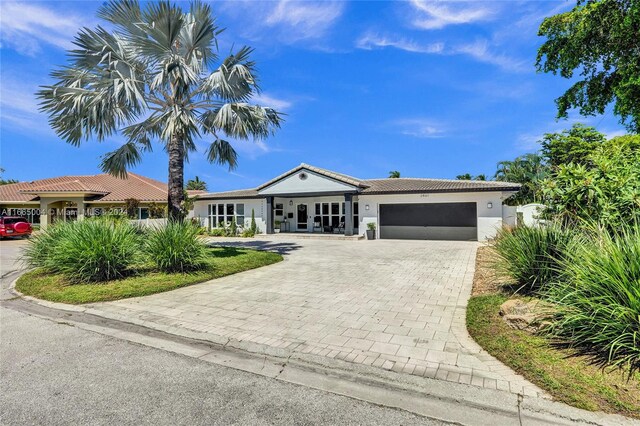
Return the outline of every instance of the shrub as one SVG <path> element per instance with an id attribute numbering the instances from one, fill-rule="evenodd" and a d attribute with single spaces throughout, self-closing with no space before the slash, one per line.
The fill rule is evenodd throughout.
<path id="1" fill-rule="evenodd" d="M 141 236 L 137 228 L 126 222 L 109 220 L 97 218 L 75 222 L 59 223 L 51 227 L 34 238 L 25 253 L 24 258 L 30 266 L 41 267 L 51 272 L 64 274 L 73 283 L 106 281 L 124 277 L 132 272 L 131 268 L 139 259 Z"/>
<path id="2" fill-rule="evenodd" d="M 221 228 L 214 228 L 209 231 L 209 235 L 211 236 L 218 237 L 223 237 L 227 234 L 226 233 L 225 229 Z"/>
<path id="3" fill-rule="evenodd" d="M 254 233 L 253 234 L 254 236 L 257 232 L 257 226 L 255 218 L 255 213 L 254 209 L 252 209 L 251 214 L 250 230 Z"/>
<path id="4" fill-rule="evenodd" d="M 245 238 L 250 238 L 255 236 L 255 231 L 254 231 L 251 229 L 246 229 L 242 232 L 241 236 Z"/>
<path id="5" fill-rule="evenodd" d="M 563 272 L 561 279 L 545 291 L 545 296 L 559 307 L 556 318 L 550 329 L 551 335 L 565 342 L 582 353 L 591 356 L 603 365 L 608 364 L 628 369 L 630 375 L 640 369 L 640 224 L 624 225 L 614 234 L 601 230 L 593 237 L 583 237 L 575 240 L 560 262 Z"/>
<path id="6" fill-rule="evenodd" d="M 169 221 L 166 225 L 153 228 L 149 232 L 145 244 L 145 254 L 154 265 L 160 270 L 164 272 L 186 272 L 200 269 L 205 266 L 207 258 L 207 249 L 203 242 L 199 240 L 198 236 L 199 228 L 186 221 Z"/>
<path id="7" fill-rule="evenodd" d="M 67 230 L 74 222 L 60 222 L 51 225 L 45 230 L 31 236 L 23 252 L 21 259 L 27 266 L 34 268 L 45 267 L 52 253 L 56 251 L 57 246 L 68 232 Z"/>
<path id="8" fill-rule="evenodd" d="M 564 255 L 567 245 L 573 237 L 573 232 L 562 228 L 558 225 L 548 224 L 549 225 L 531 227 L 527 226 L 520 226 L 513 228 L 504 228 L 499 231 L 494 243 L 498 256 L 495 266 L 498 273 L 505 278 L 509 279 L 519 286 L 518 290 L 527 293 L 535 293 L 544 285 L 554 280 L 560 272 L 558 262 Z"/>

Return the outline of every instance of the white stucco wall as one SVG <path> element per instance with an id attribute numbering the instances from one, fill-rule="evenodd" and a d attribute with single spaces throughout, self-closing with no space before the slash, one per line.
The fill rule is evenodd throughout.
<path id="1" fill-rule="evenodd" d="M 377 224 L 375 228 L 379 229 L 378 214 L 380 204 L 403 203 L 437 203 L 460 202 L 476 202 L 478 218 L 477 227 L 477 237 L 480 242 L 494 237 L 497 231 L 503 225 L 503 209 L 502 202 L 508 195 L 501 192 L 476 192 L 474 193 L 404 194 L 382 195 L 359 195 L 353 197 L 353 201 L 359 203 L 359 219 L 358 230 L 359 234 L 364 234 L 370 221 Z M 307 231 L 311 232 L 313 228 L 315 202 L 344 202 L 344 196 L 328 196 L 326 197 L 274 197 L 274 204 L 282 203 L 284 212 L 283 216 L 274 216 L 274 220 L 281 221 L 287 217 L 287 213 L 293 213 L 293 218 L 287 220 L 291 221 L 290 231 L 296 231 L 296 209 L 299 204 L 306 204 L 308 209 Z M 207 204 L 212 203 L 244 203 L 246 220 L 250 219 L 251 209 L 255 209 L 256 222 L 262 233 L 266 231 L 266 199 L 231 199 L 229 200 L 199 200 L 195 202 L 194 217 L 207 217 Z M 492 207 L 487 207 L 490 202 Z"/>
<path id="2" fill-rule="evenodd" d="M 437 203 L 460 202 L 477 202 L 478 225 L 477 236 L 479 241 L 484 241 L 495 236 L 496 232 L 502 225 L 502 208 L 503 192 L 474 192 L 472 193 L 446 193 L 424 194 L 404 194 L 382 195 L 362 195 L 358 196 L 360 212 L 360 220 L 359 233 L 364 234 L 368 223 L 372 222 L 376 223 L 376 228 L 379 229 L 378 216 L 379 208 L 379 204 L 405 203 Z M 492 208 L 488 208 L 488 203 L 492 203 Z M 367 204 L 369 208 L 367 211 Z"/>
<path id="3" fill-rule="evenodd" d="M 208 226 L 208 204 L 217 204 L 240 203 L 244 204 L 245 225 L 250 222 L 252 209 L 254 210 L 255 214 L 256 224 L 262 234 L 266 231 L 266 199 L 229 199 L 227 200 L 196 200 L 194 203 L 193 217 L 204 219 L 205 226 Z"/>

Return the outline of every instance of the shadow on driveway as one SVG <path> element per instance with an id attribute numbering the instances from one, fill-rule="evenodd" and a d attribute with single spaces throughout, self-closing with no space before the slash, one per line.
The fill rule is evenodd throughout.
<path id="1" fill-rule="evenodd" d="M 237 241 L 230 241 L 228 240 L 222 241 L 208 240 L 208 245 L 212 247 L 228 247 L 252 249 L 275 252 L 282 255 L 285 255 L 291 252 L 302 248 L 302 246 L 298 244 L 289 242 L 280 242 L 259 240 Z"/>

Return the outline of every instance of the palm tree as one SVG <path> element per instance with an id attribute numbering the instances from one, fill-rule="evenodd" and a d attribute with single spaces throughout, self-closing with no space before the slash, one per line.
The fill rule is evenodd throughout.
<path id="1" fill-rule="evenodd" d="M 184 163 L 189 154 L 196 151 L 196 140 L 207 138 L 210 142 L 205 155 L 210 162 L 236 168 L 238 155 L 230 142 L 223 137 L 240 139 L 265 138 L 279 128 L 282 118 L 275 109 L 247 103 L 259 91 L 254 62 L 249 59 L 252 49 L 244 47 L 224 59 L 216 69 L 212 67 L 217 59 L 217 37 L 221 30 L 215 25 L 210 6 L 199 1 L 192 2 L 187 11 L 167 1 L 147 4 L 142 10 L 137 0 L 109 0 L 99 8 L 98 17 L 110 23 L 114 29 L 110 32 L 100 26 L 82 29 L 75 38 L 76 49 L 70 51 L 70 64 L 51 73 L 56 82 L 51 86 L 43 86 L 37 96 L 42 100 L 41 109 L 49 114 L 51 126 L 61 138 L 76 146 L 93 137 L 100 142 L 120 131 L 125 138 L 124 145 L 102 157 L 101 170 L 119 177 L 126 177 L 127 168 L 139 163 L 144 152 L 151 151 L 153 142 L 160 142 L 169 157 L 168 201 L 170 219 L 183 219 Z"/>
<path id="2" fill-rule="evenodd" d="M 198 176 L 196 176 L 195 179 L 192 179 L 187 182 L 186 189 L 189 190 L 201 190 L 206 191 L 207 189 L 207 185 L 205 181 L 200 180 Z"/>
<path id="3" fill-rule="evenodd" d="M 400 172 L 398 171 L 390 171 L 389 174 L 389 178 L 400 178 L 401 176 Z"/>
<path id="4" fill-rule="evenodd" d="M 499 181 L 506 181 L 522 184 L 521 189 L 515 194 L 508 198 L 509 204 L 526 204 L 534 202 L 538 202 L 542 200 L 542 191 L 541 182 L 546 178 L 549 173 L 549 168 L 541 155 L 534 153 L 530 153 L 522 156 L 518 157 L 512 161 L 502 161 L 498 163 L 495 179 Z"/>

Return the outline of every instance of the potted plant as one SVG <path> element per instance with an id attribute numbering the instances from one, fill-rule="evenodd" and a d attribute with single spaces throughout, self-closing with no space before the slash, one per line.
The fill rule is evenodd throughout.
<path id="1" fill-rule="evenodd" d="M 376 223 L 374 222 L 369 222 L 367 225 L 366 235 L 368 240 L 374 240 L 376 237 L 375 233 L 376 229 Z"/>
<path id="2" fill-rule="evenodd" d="M 281 221 L 277 220 L 275 220 L 274 223 L 274 231 L 275 233 L 279 233 L 281 229 Z"/>

